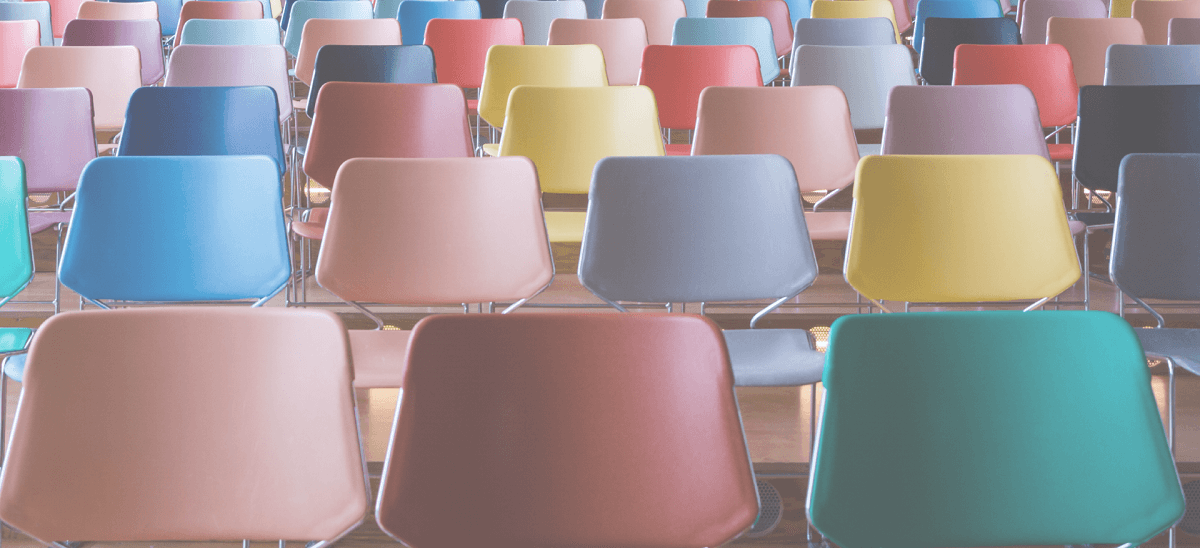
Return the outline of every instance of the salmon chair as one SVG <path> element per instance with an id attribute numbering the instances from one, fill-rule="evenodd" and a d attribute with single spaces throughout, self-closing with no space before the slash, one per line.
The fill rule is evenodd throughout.
<path id="1" fill-rule="evenodd" d="M 28 20 L 37 21 L 39 28 L 39 41 L 38 45 L 47 46 L 55 45 L 51 23 L 50 4 L 43 0 L 36 1 L 5 2 L 0 5 L 0 21 L 17 21 Z"/>
<path id="2" fill-rule="evenodd" d="M 676 20 L 687 16 L 687 8 L 682 0 L 605 0 L 603 7 L 602 19 L 636 18 L 642 20 L 645 26 L 648 45 L 670 45 Z"/>
<path id="3" fill-rule="evenodd" d="M 484 19 L 466 20 L 434 19 L 426 27 L 425 44 L 431 48 L 436 62 L 437 82 L 453 84 L 465 89 L 477 89 L 482 85 L 487 55 L 490 47 L 494 45 L 524 45 L 523 32 L 519 21 L 512 19 Z M 467 106 L 474 111 L 479 100 L 471 99 Z"/>
<path id="4" fill-rule="evenodd" d="M 0 48 L 0 88 L 11 88 L 16 87 L 25 53 L 30 49 L 39 45 L 39 25 L 37 21 L 31 20 L 18 20 L 14 21 L 0 21 Z"/>
<path id="5" fill-rule="evenodd" d="M 1077 18 L 1051 17 L 1047 22 L 1046 43 L 1061 44 L 1066 48 L 1071 58 L 1076 81 L 1079 86 L 1103 85 L 1107 50 L 1111 44 L 1147 44 L 1140 22 L 1130 18 Z"/>
<path id="6" fill-rule="evenodd" d="M 232 1 L 200 0 L 187 0 L 179 12 L 179 18 L 176 28 L 182 28 L 190 19 L 263 19 L 263 5 L 256 0 Z M 177 35 L 172 47 L 180 45 L 181 41 Z"/>
<path id="7" fill-rule="evenodd" d="M 1168 41 L 1168 22 L 1174 18 L 1195 18 L 1200 17 L 1200 0 L 1180 0 L 1170 3 L 1155 3 L 1143 0 L 1135 0 L 1131 7 L 1132 18 L 1140 22 L 1146 37 L 1146 43 L 1150 45 L 1166 45 Z"/>
<path id="8" fill-rule="evenodd" d="M 118 2 L 98 1 L 86 0 L 79 5 L 77 19 L 104 20 L 136 20 L 149 19 L 158 20 L 158 4 L 152 1 Z"/>
<path id="9" fill-rule="evenodd" d="M 81 19 L 68 22 L 63 39 L 62 46 L 114 46 L 131 45 L 138 48 L 141 64 L 141 81 L 143 85 L 153 85 L 165 76 L 165 63 L 161 43 L 161 27 L 156 19 L 132 20 L 85 20 Z"/>
<path id="10" fill-rule="evenodd" d="M 39 46 L 29 50 L 25 57 L 17 88 L 54 88 L 85 87 L 91 92 L 93 103 L 95 128 L 100 131 L 116 131 L 122 128 L 126 106 L 133 91 L 141 87 L 142 77 L 139 50 L 134 46 L 67 46 L 51 47 Z"/>
<path id="11" fill-rule="evenodd" d="M 636 85 L 641 67 L 643 52 L 647 45 L 647 29 L 642 20 L 635 18 L 613 19 L 557 19 L 551 23 L 547 45 L 595 44 L 601 48 L 604 59 L 608 84 L 613 85 Z"/>

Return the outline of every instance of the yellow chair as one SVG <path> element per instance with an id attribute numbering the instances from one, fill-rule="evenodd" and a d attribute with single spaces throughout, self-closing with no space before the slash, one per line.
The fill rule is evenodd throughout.
<path id="1" fill-rule="evenodd" d="M 664 152 L 655 100 L 650 88 L 643 86 L 584 87 L 554 87 L 521 85 L 512 90 L 498 151 L 498 156 L 526 156 L 535 163 L 542 191 L 547 193 L 588 194 L 595 162 L 610 156 L 663 156 Z M 545 215 L 550 242 L 578 242 L 582 240 L 585 211 L 547 211 Z"/>
<path id="2" fill-rule="evenodd" d="M 479 93 L 478 112 L 481 118 L 496 129 L 504 126 L 510 91 L 518 85 L 573 87 L 586 86 L 608 86 L 607 75 L 602 50 L 594 44 L 576 45 L 522 45 L 518 46 L 496 45 L 488 49 L 482 82 Z M 485 151 L 492 153 L 495 147 L 485 147 Z"/>
<path id="3" fill-rule="evenodd" d="M 844 271 L 849 284 L 878 305 L 884 300 L 912 302 L 960 302 L 1038 300 L 1030 310 L 1072 286 L 1080 276 L 1080 267 L 1064 210 L 1058 178 L 1050 161 L 1035 155 L 942 155 L 938 156 L 869 156 L 862 159 L 857 168 L 852 220 Z"/>
<path id="4" fill-rule="evenodd" d="M 859 18 L 886 17 L 892 22 L 893 28 L 896 32 L 896 44 L 902 44 L 895 17 L 895 10 L 890 0 L 866 0 L 852 1 L 826 0 L 817 0 L 812 3 L 811 18 Z"/>

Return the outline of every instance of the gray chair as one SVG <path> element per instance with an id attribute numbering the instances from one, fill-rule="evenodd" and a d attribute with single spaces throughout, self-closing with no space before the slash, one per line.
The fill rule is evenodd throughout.
<path id="1" fill-rule="evenodd" d="M 891 21 L 883 16 L 873 18 L 851 18 L 843 19 L 821 18 L 806 18 L 796 21 L 794 30 L 793 50 L 802 45 L 847 46 L 891 45 L 896 43 L 895 31 Z"/>
<path id="2" fill-rule="evenodd" d="M 525 45 L 547 45 L 550 25 L 557 18 L 588 19 L 588 10 L 586 4 L 581 0 L 557 0 L 553 1 L 535 0 L 511 0 L 504 6 L 504 18 L 515 18 L 521 21 L 524 33 Z"/>
<path id="3" fill-rule="evenodd" d="M 797 386 L 820 382 L 825 357 L 816 350 L 808 332 L 801 329 L 753 329 L 765 315 L 799 294 L 815 280 L 819 268 L 805 222 L 795 173 L 789 161 L 777 154 L 678 157 L 609 157 L 598 162 L 594 172 L 578 271 L 581 285 L 622 312 L 627 309 L 620 302 L 685 303 L 771 299 L 771 303 L 757 312 L 749 321 L 751 329 L 725 330 L 736 385 L 743 386 Z"/>
<path id="4" fill-rule="evenodd" d="M 1113 44 L 1107 49 L 1104 85 L 1193 85 L 1200 84 L 1200 45 L 1139 45 Z"/>
<path id="5" fill-rule="evenodd" d="M 1171 18 L 1168 23 L 1168 45 L 1177 45 L 1200 44 L 1200 18 Z"/>
<path id="6" fill-rule="evenodd" d="M 40 28 L 40 46 L 54 46 L 53 30 L 51 24 L 51 8 L 49 2 L 44 0 L 36 1 L 12 2 L 0 2 L 0 20 L 4 21 L 15 20 L 37 20 Z"/>

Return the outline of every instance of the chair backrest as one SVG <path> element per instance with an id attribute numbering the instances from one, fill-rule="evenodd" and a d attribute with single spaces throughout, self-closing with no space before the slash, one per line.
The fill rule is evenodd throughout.
<path id="1" fill-rule="evenodd" d="M 286 53 L 280 45 L 195 45 L 185 44 L 173 49 L 164 86 L 268 86 L 275 90 L 281 122 L 293 115 L 293 108 L 287 69 Z"/>
<path id="2" fill-rule="evenodd" d="M 131 45 L 139 49 L 141 68 L 141 81 L 143 85 L 152 85 L 160 80 L 165 74 L 163 51 L 161 40 L 161 26 L 156 19 L 132 20 L 89 20 L 81 19 L 68 22 L 62 41 L 62 46 L 108 46 Z"/>
<path id="3" fill-rule="evenodd" d="M 1020 44 L 1020 33 L 1016 23 L 1006 17 L 986 18 L 946 18 L 930 17 L 925 22 L 925 35 L 919 53 L 918 72 L 926 83 L 934 85 L 950 85 L 953 81 L 955 48 L 961 44 L 1015 45 Z"/>
<path id="4" fill-rule="evenodd" d="M 1038 155 L 1050 160 L 1035 97 L 1028 87 L 1018 84 L 1000 85 L 952 86 L 899 86 L 893 89 L 889 98 L 882 140 L 882 154 L 969 155 L 1010 155 L 1015 154 Z"/>
<path id="5" fill-rule="evenodd" d="M 878 301 L 943 302 L 1002 301 L 1054 297 L 1075 283 L 1081 271 L 1063 206 L 1061 187 L 1053 167 L 1047 158 L 1029 155 L 954 155 L 920 156 L 886 154 L 866 157 L 859 164 L 854 190 L 852 221 L 844 269 L 846 281 L 864 296 Z"/>
<path id="6" fill-rule="evenodd" d="M 519 85 L 558 86 L 583 86 L 588 87 L 608 85 L 602 50 L 594 44 L 551 46 L 526 45 L 518 46 L 499 45 L 488 48 L 482 82 L 480 87 L 478 108 L 479 116 L 494 127 L 504 127 L 510 91 Z"/>
<path id="7" fill-rule="evenodd" d="M 267 86 L 247 86 L 243 87 L 147 87 L 139 89 L 131 96 L 117 156 L 200 156 L 223 155 L 261 155 L 272 159 L 276 163 L 280 177 L 287 170 L 279 124 L 278 103 L 274 90 Z"/>
<path id="8" fill-rule="evenodd" d="M 81 3 L 78 10 L 77 19 L 109 20 L 128 20 L 151 19 L 158 20 L 158 4 L 152 1 L 120 2 L 96 1 L 87 0 Z"/>
<path id="9" fill-rule="evenodd" d="M 37 21 L 39 25 L 39 46 L 50 46 L 54 45 L 51 21 L 51 14 L 49 2 L 43 0 L 31 1 L 17 2 L 0 2 L 0 21 L 9 21 L 32 20 Z"/>
<path id="10" fill-rule="evenodd" d="M 310 19 L 304 23 L 304 32 L 295 66 L 295 75 L 298 80 L 311 86 L 315 59 L 319 50 L 326 45 L 401 45 L 401 34 L 400 23 L 393 19 Z"/>
<path id="11" fill-rule="evenodd" d="M 515 546 L 529 541 L 531 531 L 545 545 L 622 545 L 717 546 L 751 525 L 757 513 L 757 498 L 732 387 L 733 380 L 720 330 L 707 319 L 680 315 L 519 314 L 509 315 L 480 314 L 430 317 L 418 324 L 411 337 L 408 373 L 380 489 L 377 520 L 383 530 L 408 545 L 441 548 L 492 543 Z M 453 527 L 464 511 L 478 521 L 471 527 Z M 464 470 L 461 482 L 437 481 L 452 470 Z M 506 398 L 486 397 L 499 391 Z"/>
<path id="12" fill-rule="evenodd" d="M 758 53 L 761 74 L 764 85 L 773 81 L 781 74 L 770 23 L 765 17 L 741 17 L 737 18 L 682 18 L 677 20 L 674 31 L 672 45 L 749 45 L 754 47 Z"/>
<path id="13" fill-rule="evenodd" d="M 843 316 L 832 325 L 824 379 L 827 390 L 808 500 L 811 523 L 840 547 L 879 546 L 900 526 L 915 546 L 989 546 L 1056 543 L 1071 539 L 1093 539 L 1099 543 L 1144 542 L 1171 526 L 1185 512 L 1183 495 L 1164 433 L 1141 346 L 1129 324 L 1115 315 L 1094 311 L 1016 312 L 993 311 Z"/>
<path id="14" fill-rule="evenodd" d="M 280 25 L 282 30 L 286 31 L 289 25 L 294 5 L 298 0 L 285 0 L 280 18 Z M 316 1 L 326 1 L 324 0 L 313 0 Z M 372 8 L 372 13 L 374 13 L 374 8 Z M 362 0 L 352 0 L 355 1 L 364 1 Z"/>
<path id="15" fill-rule="evenodd" d="M 183 0 L 152 0 L 157 4 L 158 18 L 162 27 L 164 36 L 171 36 L 177 33 L 177 25 Z M 132 2 L 141 2 L 146 0 L 107 0 L 111 2 L 127 3 Z"/>
<path id="16" fill-rule="evenodd" d="M 523 28 L 525 44 L 534 45 L 546 45 L 548 41 L 549 27 L 553 20 L 563 18 L 587 19 L 587 9 L 583 0 L 559 0 L 551 2 L 539 0 L 509 0 L 504 6 L 504 18 L 514 18 L 520 20 Z"/>
<path id="17" fill-rule="evenodd" d="M 1200 44 L 1200 18 L 1171 18 L 1168 23 L 1168 44 L 1173 45 L 1183 45 Z"/>
<path id="18" fill-rule="evenodd" d="M 1146 44 L 1140 22 L 1129 18 L 1077 18 L 1051 17 L 1047 22 L 1046 42 L 1064 45 L 1071 57 L 1076 80 L 1079 86 L 1101 85 L 1104 81 L 1106 54 L 1108 47 L 1113 44 Z"/>
<path id="19" fill-rule="evenodd" d="M 706 17 L 726 18 L 731 17 L 765 17 L 771 24 L 776 54 L 789 51 L 793 41 L 793 28 L 788 6 L 783 0 L 760 0 L 751 2 L 727 1 L 709 2 L 706 13 Z"/>
<path id="20" fill-rule="evenodd" d="M 812 85 L 833 85 L 842 89 L 849 103 L 852 121 L 855 129 L 881 129 L 884 125 L 888 97 L 895 86 L 917 85 L 911 54 L 906 46 L 893 44 L 877 46 L 822 46 L 802 45 L 794 51 L 791 73 L 793 86 Z"/>
<path id="21" fill-rule="evenodd" d="M 470 157 L 474 155 L 467 119 L 466 103 L 462 90 L 451 84 L 433 84 L 429 85 L 349 82 L 327 82 L 319 93 L 303 168 L 306 176 L 324 186 L 332 188 L 337 171 L 346 160 L 363 157 L 378 158 L 445 158 Z"/>
<path id="22" fill-rule="evenodd" d="M 401 0 L 378 0 L 374 2 L 373 13 L 373 18 L 390 19 L 398 19 L 399 13 L 399 4 Z"/>
<path id="23" fill-rule="evenodd" d="M 83 171 L 76 196 L 76 203 L 61 258 L 59 281 L 90 300 L 165 301 L 264 299 L 280 292 L 291 276 L 278 166 L 271 158 L 260 156 L 181 156 L 173 157 L 107 157 L 94 159 Z"/>
<path id="24" fill-rule="evenodd" d="M 923 0 L 918 3 L 913 30 L 913 46 L 918 52 L 922 51 L 926 20 L 932 17 L 961 19 L 968 18 L 1000 18 L 1005 16 L 995 0 Z"/>
<path id="25" fill-rule="evenodd" d="M 50 47 L 40 46 L 31 49 L 26 53 L 18 83 L 19 88 L 50 88 L 85 87 L 90 90 L 94 105 L 95 128 L 102 130 L 120 129 L 124 121 L 124 114 L 130 95 L 141 86 L 140 54 L 135 46 L 92 46 L 80 47 L 62 46 Z"/>
<path id="26" fill-rule="evenodd" d="M 281 45 L 279 24 L 277 20 L 272 18 L 262 19 L 215 20 L 207 19 L 194 19 L 186 22 L 181 32 L 181 45 Z"/>
<path id="27" fill-rule="evenodd" d="M 1200 130 L 1191 121 L 1200 115 L 1200 85 L 1173 86 L 1085 86 L 1080 89 L 1079 110 L 1073 170 L 1080 184 L 1094 190 L 1118 191 L 1120 161 L 1129 153 L 1200 153 Z"/>
<path id="28" fill-rule="evenodd" d="M 1136 45 L 1114 44 L 1108 48 L 1104 85 L 1179 85 L 1200 84 L 1200 45 Z"/>
<path id="29" fill-rule="evenodd" d="M 1023 0 L 1023 16 L 1019 18 L 1022 44 L 1033 45 L 1046 44 L 1046 35 L 1047 23 L 1050 17 L 1085 18 L 1107 18 L 1107 9 L 1102 0 Z"/>
<path id="30" fill-rule="evenodd" d="M 179 20 L 176 28 L 182 28 L 190 19 L 263 19 L 263 5 L 256 0 L 239 0 L 231 1 L 209 0 L 186 0 L 179 13 Z M 174 46 L 181 45 L 180 37 L 176 35 Z"/>
<path id="31" fill-rule="evenodd" d="M 33 260 L 33 253 L 27 221 L 25 171 L 21 158 L 14 156 L 0 156 L 0 230 L 6 235 L 0 248 L 0 298 L 0 304 L 4 304 L 28 285 L 32 278 L 34 269 Z"/>
<path id="32" fill-rule="evenodd" d="M 293 4 L 291 24 L 286 27 L 283 44 L 286 50 L 293 56 L 298 56 L 305 24 L 310 19 L 372 19 L 372 7 L 370 3 L 364 0 L 298 0 Z"/>
<path id="33" fill-rule="evenodd" d="M 30 192 L 39 193 L 74 190 L 85 165 L 97 156 L 95 131 L 92 121 L 92 104 L 90 92 L 82 88 L 59 89 L 0 89 L 0 125 L 6 129 L 0 133 L 0 156 L 16 156 L 21 158 L 25 167 L 25 181 Z"/>
<path id="34" fill-rule="evenodd" d="M 637 84 L 644 49 L 648 46 L 646 27 L 642 20 L 637 18 L 610 19 L 557 19 L 551 23 L 548 40 L 549 45 L 595 44 L 601 48 L 604 58 L 608 84 L 613 85 L 633 85 Z M 757 56 L 754 61 L 757 67 Z"/>
<path id="35" fill-rule="evenodd" d="M 610 156 L 662 156 L 664 151 L 653 93 L 645 86 L 571 87 L 519 86 L 513 89 L 499 147 L 499 156 L 526 156 L 535 163 L 543 192 L 584 194 L 588 191 L 594 166 L 600 159 Z"/>
<path id="36" fill-rule="evenodd" d="M 744 45 L 716 46 L 675 46 L 649 46 L 645 48 L 638 84 L 649 87 L 654 93 L 661 127 L 673 129 L 692 129 L 696 127 L 698 102 L 702 91 L 709 86 L 739 86 L 762 87 L 757 54 L 752 47 Z"/>
<path id="37" fill-rule="evenodd" d="M 579 259 L 579 283 L 607 302 L 705 302 L 784 298 L 797 295 L 815 280 L 819 269 L 804 219 L 802 203 L 792 164 L 778 155 L 723 155 L 649 158 L 607 158 L 597 163 L 589 197 L 588 218 Z"/>
<path id="38" fill-rule="evenodd" d="M 1200 226 L 1192 212 L 1200 197 L 1194 182 L 1200 175 L 1200 154 L 1129 154 L 1121 161 L 1116 199 L 1116 219 L 1114 229 L 1110 270 L 1113 279 L 1121 291 L 1140 299 L 1200 300 L 1200 285 L 1193 274 L 1200 265 Z"/>
<path id="39" fill-rule="evenodd" d="M 65 30 L 66 25 L 75 18 L 81 4 L 83 0 L 49 0 L 51 12 L 51 25 L 54 38 L 61 39 Z"/>
<path id="40" fill-rule="evenodd" d="M 431 48 L 436 62 L 437 82 L 454 84 L 464 88 L 479 88 L 482 84 L 488 49 L 494 45 L 524 45 L 523 32 L 519 20 L 502 18 L 478 20 L 431 20 L 426 28 L 425 44 Z"/>
<path id="41" fill-rule="evenodd" d="M 640 18 L 644 23 L 647 36 L 647 43 L 651 45 L 670 45 L 676 20 L 687 16 L 687 11 L 683 0 L 606 0 L 604 4 L 602 18 Z"/>
<path id="42" fill-rule="evenodd" d="M 796 86 L 759 88 L 711 87 L 701 93 L 692 155 L 777 154 L 791 161 L 801 193 L 842 188 L 853 182 L 859 155 L 846 99 L 840 90 L 832 86 Z"/>
<path id="43" fill-rule="evenodd" d="M 419 45 L 424 43 L 424 36 L 427 23 L 433 19 L 481 19 L 481 13 L 479 3 L 475 0 L 440 1 L 436 2 L 425 0 L 402 0 L 398 6 L 398 18 L 401 29 L 403 45 Z"/>
<path id="44" fill-rule="evenodd" d="M 1108 17 L 1113 18 L 1132 18 L 1132 4 L 1133 0 L 1109 0 L 1108 5 Z"/>
<path id="45" fill-rule="evenodd" d="M 897 43 L 895 31 L 891 21 L 884 17 L 872 17 L 868 18 L 849 18 L 843 19 L 821 18 L 807 18 L 797 21 L 794 28 L 794 38 L 792 50 L 804 45 L 843 46 L 892 45 Z"/>
<path id="46" fill-rule="evenodd" d="M 857 0 L 853 2 L 833 0 L 814 0 L 812 7 L 811 18 L 827 18 L 840 19 L 885 17 L 892 23 L 895 36 L 895 43 L 901 43 L 900 33 L 895 19 L 895 10 L 891 3 L 886 0 Z"/>
<path id="47" fill-rule="evenodd" d="M 534 296 L 548 285 L 555 274 L 541 206 L 541 194 L 533 164 L 525 158 L 396 159 L 360 158 L 347 161 L 338 172 L 316 272 L 319 284 L 342 299 L 359 302 L 445 304 L 514 301 Z M 464 256 L 472 257 L 468 265 L 462 262 Z"/>
<path id="48" fill-rule="evenodd" d="M 247 538 L 305 538 L 334 540 L 362 521 L 369 501 L 357 432 L 348 345 L 342 322 L 330 312 L 292 309 L 255 310 L 228 307 L 156 308 L 65 313 L 43 323 L 32 341 L 24 387 L 27 391 L 14 427 L 13 445 L 0 489 L 0 513 L 7 523 L 39 538 L 231 540 Z M 88 450 L 52 458 L 65 443 L 88 443 Z M 106 503 L 91 508 L 61 500 L 95 500 L 99 497 Z"/>
<path id="49" fill-rule="evenodd" d="M 32 20 L 16 20 L 14 21 L 0 21 L 0 88 L 14 88 L 17 84 L 24 55 L 30 49 L 39 45 L 40 41 L 38 21 Z"/>
<path id="50" fill-rule="evenodd" d="M 1042 127 L 1051 127 L 1067 125 L 1075 121 L 1077 113 L 1078 87 L 1075 82 L 1070 56 L 1065 48 L 1058 44 L 998 45 L 982 45 L 962 44 L 955 51 L 953 85 L 1022 84 L 1030 89 L 1035 97 Z"/>
<path id="51" fill-rule="evenodd" d="M 1177 0 L 1169 3 L 1144 0 L 1135 0 L 1132 5 L 1132 17 L 1141 23 L 1146 39 L 1146 43 L 1152 45 L 1166 45 L 1168 41 L 1168 25 L 1171 18 L 1200 18 L 1200 0 Z"/>
<path id="52" fill-rule="evenodd" d="M 319 92 L 325 83 L 332 81 L 367 82 L 409 84 L 436 84 L 434 56 L 430 48 L 423 45 L 404 46 L 398 45 L 326 45 L 318 52 L 307 102 L 307 113 L 310 118 L 314 116 Z"/>

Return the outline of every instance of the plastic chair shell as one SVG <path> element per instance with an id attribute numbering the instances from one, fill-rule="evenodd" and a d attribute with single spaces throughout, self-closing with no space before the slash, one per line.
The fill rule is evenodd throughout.
<path id="1" fill-rule="evenodd" d="M 676 21 L 672 45 L 749 45 L 755 48 L 759 57 L 761 74 L 764 85 L 774 81 L 780 73 L 770 22 L 766 18 L 756 17 L 742 17 L 738 18 L 683 18 Z"/>
<path id="2" fill-rule="evenodd" d="M 97 156 L 95 132 L 92 121 L 92 102 L 90 93 L 85 88 L 65 88 L 61 89 L 0 89 L 0 125 L 6 129 L 0 133 L 0 156 L 14 156 L 22 158 L 25 183 L 31 193 L 74 191 L 84 166 Z"/>
<path id="3" fill-rule="evenodd" d="M 165 76 L 165 61 L 162 53 L 161 36 L 161 27 L 157 19 L 135 20 L 89 20 L 81 19 L 68 22 L 63 38 L 62 46 L 108 46 L 131 45 L 139 49 L 141 64 L 141 81 L 143 85 L 153 85 Z"/>
<path id="4" fill-rule="evenodd" d="M 281 45 L 279 24 L 276 19 L 239 19 L 233 20 L 193 19 L 184 24 L 181 34 L 181 45 Z"/>
<path id="5" fill-rule="evenodd" d="M 291 26 L 285 26 L 284 47 L 293 57 L 298 56 L 305 23 L 310 19 L 372 19 L 371 3 L 364 0 L 298 0 L 293 5 Z"/>
<path id="6" fill-rule="evenodd" d="M 1132 18 L 1137 20 L 1141 23 L 1146 39 L 1146 43 L 1152 45 L 1166 45 L 1168 41 L 1168 25 L 1171 18 L 1195 18 L 1200 17 L 1200 0 L 1177 0 L 1171 3 L 1157 3 L 1146 0 L 1135 0 L 1131 7 Z"/>
<path id="7" fill-rule="evenodd" d="M 1107 9 L 1102 0 L 1023 0 L 1023 15 L 1018 20 L 1021 31 L 1021 44 L 1047 44 L 1046 37 L 1047 23 L 1050 17 L 1083 18 L 1107 18 Z"/>
<path id="8" fill-rule="evenodd" d="M 731 1 L 723 1 L 709 2 L 705 17 L 765 17 L 771 24 L 776 53 L 790 51 L 793 40 L 793 29 L 787 3 L 782 0 L 759 0 L 751 2 Z"/>
<path id="9" fill-rule="evenodd" d="M 912 46 L 920 53 L 923 49 L 924 27 L 927 19 L 932 17 L 961 19 L 966 18 L 1000 18 L 1004 16 L 998 3 L 993 0 L 924 0 L 918 3 L 913 27 Z"/>
<path id="10" fill-rule="evenodd" d="M 475 0 L 464 0 L 432 2 L 428 0 L 402 0 L 398 6 L 398 18 L 401 29 L 402 45 L 420 45 L 424 43 L 424 35 L 428 21 L 435 19 L 481 19 L 480 4 Z"/>
<path id="11" fill-rule="evenodd" d="M 1146 44 L 1140 22 L 1129 18 L 1075 18 L 1051 17 L 1047 22 L 1047 43 L 1062 44 L 1070 54 L 1078 86 L 1103 85 L 1107 48 L 1113 44 Z"/>
<path id="12" fill-rule="evenodd" d="M 367 82 L 407 84 L 431 84 L 436 83 L 433 53 L 429 47 L 422 45 L 409 46 L 391 45 L 333 45 L 323 46 L 317 55 L 307 103 L 307 113 L 310 118 L 314 116 L 319 92 L 325 83 L 332 81 Z"/>
<path id="13" fill-rule="evenodd" d="M 297 56 L 295 68 L 295 77 L 302 82 L 311 86 L 315 59 L 321 47 L 331 44 L 344 45 L 401 45 L 401 32 L 400 23 L 395 20 L 385 19 L 310 19 L 304 23 L 304 33 Z"/>
<path id="14" fill-rule="evenodd" d="M 890 20 L 884 17 L 838 19 L 824 18 L 804 18 L 795 23 L 792 51 L 802 45 L 848 46 L 885 45 L 897 44 L 894 28 Z"/>
<path id="15" fill-rule="evenodd" d="M 187 0 L 179 12 L 179 19 L 176 28 L 182 28 L 190 19 L 263 19 L 263 5 L 256 0 L 241 0 L 231 1 L 209 0 Z M 177 35 L 174 46 L 181 45 L 181 41 Z"/>
<path id="16" fill-rule="evenodd" d="M 52 88 L 85 87 L 92 93 L 95 127 L 99 130 L 119 129 L 124 121 L 124 114 L 130 95 L 141 86 L 141 67 L 139 50 L 133 46 L 64 46 L 50 47 L 40 46 L 30 49 L 26 54 L 18 83 L 18 88 Z"/>
<path id="17" fill-rule="evenodd" d="M 644 21 L 648 45 L 671 45 L 676 20 L 687 16 L 687 8 L 682 0 L 608 0 L 604 1 L 602 19 L 638 18 Z"/>
<path id="18" fill-rule="evenodd" d="M 436 63 L 437 82 L 454 84 L 464 88 L 478 88 L 482 85 L 484 70 L 488 49 L 494 45 L 523 45 L 523 31 L 519 20 L 511 19 L 457 20 L 435 20 L 430 21 L 426 28 L 425 43 L 433 52 Z"/>
<path id="19" fill-rule="evenodd" d="M 546 45 L 548 41 L 549 28 L 553 20 L 561 18 L 586 19 L 588 15 L 585 3 L 581 0 L 558 0 L 550 2 L 539 0 L 509 0 L 504 6 L 504 18 L 516 18 L 521 21 L 524 34 L 524 43 L 530 45 Z"/>
<path id="20" fill-rule="evenodd" d="M 1133 45 L 1115 44 L 1109 47 L 1106 60 L 1105 85 L 1187 85 L 1200 84 L 1200 45 Z"/>
<path id="21" fill-rule="evenodd" d="M 293 108 L 290 96 L 291 90 L 288 78 L 286 53 L 280 45 L 197 45 L 185 44 L 173 50 L 164 85 L 169 87 L 176 86 L 269 86 L 275 91 L 281 122 L 292 116 Z"/>
<path id="22" fill-rule="evenodd" d="M 520 46 L 492 46 L 487 53 L 482 83 L 480 87 L 478 108 L 479 116 L 494 127 L 504 127 L 511 89 L 519 85 L 560 86 L 608 86 L 602 50 L 594 44 L 581 45 L 547 46 L 524 45 Z"/>
<path id="23" fill-rule="evenodd" d="M 154 0 L 158 7 L 158 18 L 162 27 L 164 36 L 172 36 L 176 34 L 178 29 L 177 25 L 182 7 L 182 0 Z M 140 2 L 145 0 L 108 0 L 111 2 Z"/>
<path id="24" fill-rule="evenodd" d="M 955 48 L 962 44 L 1014 45 L 1020 44 L 1020 33 L 1016 23 L 1006 17 L 988 18 L 954 19 L 932 17 L 925 20 L 925 35 L 919 54 L 918 72 L 927 84 L 936 85 L 949 85 L 953 82 Z"/>
<path id="25" fill-rule="evenodd" d="M 17 85 L 23 59 L 26 52 L 30 49 L 39 45 L 40 41 L 38 22 L 33 20 L 19 20 L 15 21 L 0 21 L 0 88 L 11 88 Z"/>
<path id="26" fill-rule="evenodd" d="M 643 51 L 648 46 L 646 26 L 639 18 L 610 19 L 557 19 L 551 23 L 547 45 L 595 44 L 601 48 L 604 58 L 608 84 L 613 85 L 636 85 L 641 67 Z M 757 56 L 755 62 L 757 67 Z"/>
<path id="27" fill-rule="evenodd" d="M 841 19 L 885 17 L 892 23 L 895 36 L 895 43 L 902 43 L 895 16 L 895 10 L 892 4 L 886 0 L 857 0 L 853 1 L 831 0 L 813 0 L 811 18 L 826 18 Z"/>
<path id="28" fill-rule="evenodd" d="M 1075 82 L 1070 55 L 1064 47 L 1057 44 L 997 45 L 984 45 L 962 44 L 955 49 L 953 85 L 1021 84 L 1029 88 L 1036 99 L 1042 127 L 1056 127 L 1073 123 L 1077 115 L 1078 87 Z"/>
<path id="29" fill-rule="evenodd" d="M 1125 156 L 1120 165 L 1111 260 L 1111 270 L 1114 281 L 1122 291 L 1140 299 L 1200 300 L 1200 286 L 1191 274 L 1197 266 L 1200 249 L 1199 227 L 1193 209 L 1200 197 L 1193 185 L 1200 170 L 1200 154 L 1132 154 Z"/>
<path id="30" fill-rule="evenodd" d="M 19 2 L 0 2 L 0 21 L 10 21 L 33 20 L 38 22 L 40 34 L 39 45 L 44 46 L 54 46 L 54 37 L 51 22 L 51 12 L 49 2 L 42 0 L 30 0 Z"/>
<path id="31" fill-rule="evenodd" d="M 0 245 L 0 293 L 7 298 L 14 296 L 27 286 L 33 275 L 33 253 L 28 226 L 26 207 L 26 190 L 24 164 L 20 158 L 13 156 L 2 156 L 0 160 L 0 229 L 6 234 L 3 245 Z M 7 335 L 11 333 L 10 328 L 5 330 Z M 17 347 L 4 349 L 9 350 L 21 349 Z"/>
<path id="32" fill-rule="evenodd" d="M 1168 39 L 1167 43 L 1171 45 L 1183 45 L 1200 44 L 1200 18 L 1173 18 L 1168 21 Z"/>
<path id="33" fill-rule="evenodd" d="M 954 86 L 896 86 L 889 97 L 887 116 L 882 139 L 882 154 L 965 155 L 1037 155 L 1050 160 L 1035 97 L 1027 87 L 1019 84 Z"/>
<path id="34" fill-rule="evenodd" d="M 638 85 L 649 87 L 654 93 L 661 127 L 673 129 L 692 129 L 696 127 L 698 102 L 702 91 L 710 86 L 762 86 L 757 54 L 752 47 L 744 45 L 729 46 L 649 46 L 645 48 Z"/>
<path id="35" fill-rule="evenodd" d="M 855 129 L 881 129 L 884 125 L 888 97 L 895 86 L 917 85 L 912 57 L 907 47 L 896 44 L 879 46 L 822 46 L 804 45 L 797 48 L 793 56 L 793 65 L 791 70 L 793 86 L 819 85 L 833 85 L 842 89 L 850 106 L 851 117 Z"/>
<path id="36" fill-rule="evenodd" d="M 152 1 L 122 2 L 94 1 L 89 0 L 81 3 L 78 10 L 77 19 L 108 20 L 130 20 L 151 19 L 158 20 L 158 4 Z"/>

